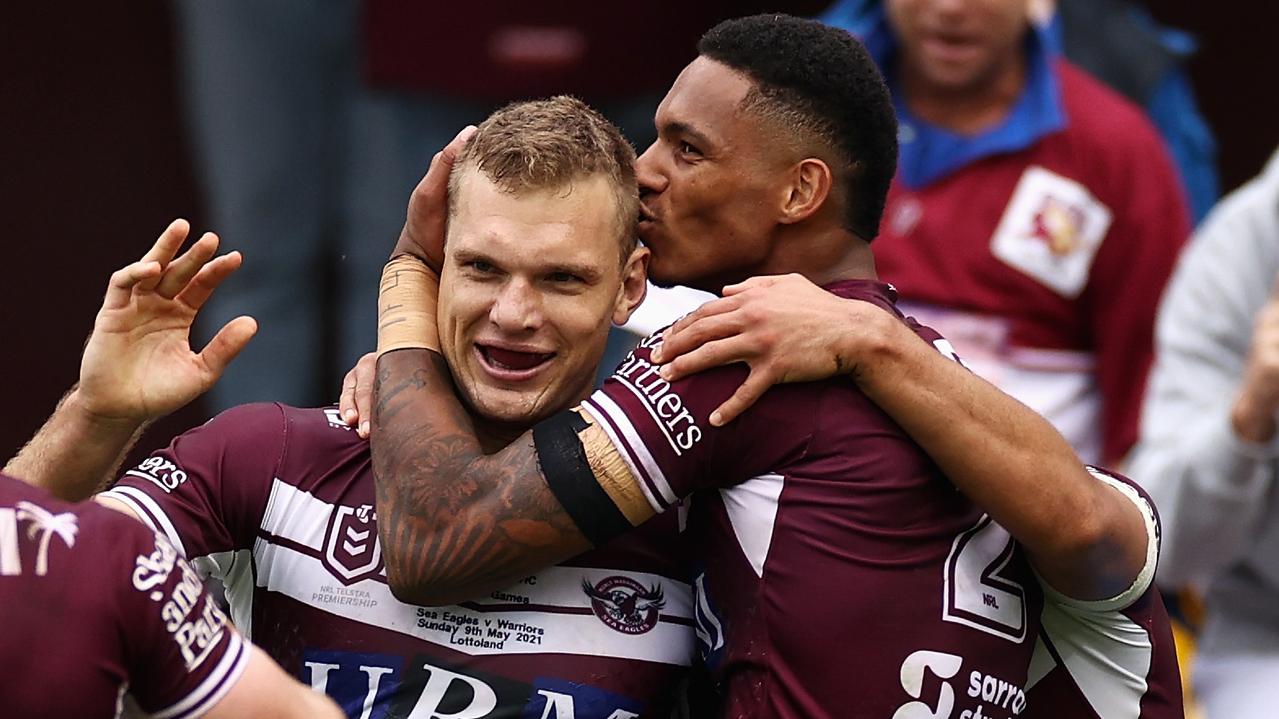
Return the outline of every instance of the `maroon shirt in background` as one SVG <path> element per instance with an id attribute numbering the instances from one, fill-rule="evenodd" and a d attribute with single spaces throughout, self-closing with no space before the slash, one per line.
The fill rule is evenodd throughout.
<path id="1" fill-rule="evenodd" d="M 370 446 L 339 418 L 337 408 L 301 409 L 272 404 L 237 406 L 183 435 L 130 470 L 104 495 L 125 503 L 152 526 L 165 532 L 198 567 L 224 581 L 236 625 L 290 673 L 333 698 L 350 716 L 383 719 L 412 716 L 519 717 L 574 717 L 578 719 L 625 719 L 667 712 L 695 651 L 688 571 L 677 548 L 677 517 L 674 511 L 590 553 L 538 572 L 508 588 L 453 607 L 419 607 L 396 601 L 387 585 L 378 536 Z"/>
<path id="2" fill-rule="evenodd" d="M 645 341 L 584 405 L 610 435 L 658 512 L 680 498 L 692 496 L 687 532 L 702 566 L 696 581 L 699 643 L 725 702 L 724 717 L 854 717 L 931 716 L 1008 718 L 1024 710 L 1028 667 L 1036 639 L 1042 596 L 1019 547 L 954 488 L 903 430 L 845 378 L 773 387 L 750 410 L 724 428 L 710 428 L 707 415 L 739 385 L 746 371 L 740 365 L 712 370 L 670 384 L 659 378 L 649 359 L 661 333 Z M 845 281 L 827 288 L 841 297 L 862 299 L 894 312 L 895 291 L 872 281 Z M 949 346 L 931 330 L 912 324 L 917 333 L 946 352 Z M 986 696 L 966 692 L 972 682 L 993 688 Z"/>
<path id="3" fill-rule="evenodd" d="M 5 717 L 114 717 L 125 686 L 143 710 L 172 719 L 196 718 L 209 710 L 235 684 L 249 659 L 249 647 L 229 624 L 194 572 L 167 540 L 120 513 L 93 503 L 68 504 L 22 482 L 0 474 L 0 662 L 6 677 L 0 684 L 0 706 Z"/>

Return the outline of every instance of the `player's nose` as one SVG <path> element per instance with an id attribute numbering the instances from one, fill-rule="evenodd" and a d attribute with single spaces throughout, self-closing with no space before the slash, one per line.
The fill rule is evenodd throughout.
<path id="1" fill-rule="evenodd" d="M 496 326 L 506 332 L 517 333 L 532 331 L 541 326 L 543 319 L 540 298 L 534 285 L 526 280 L 516 277 L 506 282 L 494 299 L 489 311 L 489 319 Z"/>
<path id="2" fill-rule="evenodd" d="M 637 158 L 635 168 L 641 196 L 659 193 L 665 190 L 667 183 L 666 175 L 661 170 L 659 159 L 659 146 L 662 142 L 658 139 L 646 151 Z"/>

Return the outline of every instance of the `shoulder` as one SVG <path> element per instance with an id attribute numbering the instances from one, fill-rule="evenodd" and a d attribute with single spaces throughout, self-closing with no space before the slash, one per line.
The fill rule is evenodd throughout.
<path id="1" fill-rule="evenodd" d="M 234 407 L 220 413 L 203 424 L 184 433 L 174 440 L 175 447 L 181 443 L 196 442 L 202 444 L 234 444 L 238 446 L 271 443 L 283 435 L 285 429 L 284 407 L 276 403 L 254 403 Z"/>
<path id="2" fill-rule="evenodd" d="M 1157 130 L 1141 108 L 1068 61 L 1061 59 L 1054 65 L 1060 84 L 1062 99 L 1068 117 L 1070 132 L 1095 141 L 1113 143 L 1121 137 L 1124 143 L 1139 142 L 1142 150 L 1147 151 L 1152 147 L 1159 147 L 1161 141 Z M 1117 151 L 1124 150 L 1117 144 L 1113 149 Z"/>

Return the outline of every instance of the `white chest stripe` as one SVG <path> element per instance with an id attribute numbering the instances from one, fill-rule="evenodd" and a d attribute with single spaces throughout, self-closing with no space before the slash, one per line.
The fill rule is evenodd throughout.
<path id="1" fill-rule="evenodd" d="M 323 542 L 333 509 L 333 505 L 278 479 L 273 479 L 271 491 L 260 527 L 270 534 L 281 537 L 319 552 L 323 550 Z"/>

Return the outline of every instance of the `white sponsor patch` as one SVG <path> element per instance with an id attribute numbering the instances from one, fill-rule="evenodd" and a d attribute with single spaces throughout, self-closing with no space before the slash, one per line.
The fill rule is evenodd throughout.
<path id="1" fill-rule="evenodd" d="M 1025 170 L 991 240 L 991 253 L 1008 265 L 1032 277 L 1064 297 L 1077 297 L 1088 281 L 1092 261 L 1111 224 L 1113 214 L 1080 183 L 1033 165 Z"/>
<path id="2" fill-rule="evenodd" d="M 386 584 L 369 577 L 347 586 L 335 581 L 320 559 L 259 539 L 256 550 L 258 587 L 284 594 L 315 609 L 352 621 L 393 631 L 470 655 L 554 653 L 634 659 L 686 666 L 693 653 L 692 592 L 690 585 L 651 573 L 553 566 L 502 590 L 460 606 L 421 607 L 396 601 Z M 592 597 L 582 590 L 584 581 L 596 586 L 605 578 L 623 574 L 644 588 L 661 588 L 660 620 L 643 633 L 627 634 L 608 626 L 592 608 Z"/>

